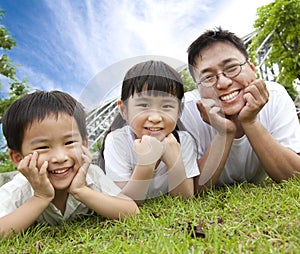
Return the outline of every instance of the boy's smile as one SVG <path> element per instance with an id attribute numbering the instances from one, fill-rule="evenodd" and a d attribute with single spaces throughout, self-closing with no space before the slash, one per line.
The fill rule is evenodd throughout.
<path id="1" fill-rule="evenodd" d="M 74 118 L 66 114 L 59 114 L 57 118 L 52 114 L 41 121 L 34 121 L 25 131 L 22 146 L 22 155 L 25 156 L 36 151 L 38 153 L 37 168 L 40 168 L 44 161 L 48 161 L 48 166 L 47 170 L 49 179 L 54 188 L 58 190 L 65 190 L 69 187 L 81 164 L 82 145 L 83 141 L 76 122 Z"/>

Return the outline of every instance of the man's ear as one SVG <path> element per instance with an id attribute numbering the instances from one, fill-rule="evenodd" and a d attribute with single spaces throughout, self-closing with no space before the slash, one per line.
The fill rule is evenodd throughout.
<path id="1" fill-rule="evenodd" d="M 255 67 L 254 63 L 253 63 L 251 58 L 248 58 L 248 63 L 251 69 L 255 72 L 256 72 L 256 67 Z"/>
<path id="2" fill-rule="evenodd" d="M 9 153 L 8 151 L 10 159 L 14 164 L 18 166 L 19 163 L 23 158 L 22 154 L 20 152 L 12 151 L 14 150 L 9 150 Z"/>
<path id="3" fill-rule="evenodd" d="M 127 115 L 127 109 L 123 102 L 120 100 L 118 100 L 117 103 L 118 108 L 121 115 L 124 120 L 126 121 L 128 120 Z"/>

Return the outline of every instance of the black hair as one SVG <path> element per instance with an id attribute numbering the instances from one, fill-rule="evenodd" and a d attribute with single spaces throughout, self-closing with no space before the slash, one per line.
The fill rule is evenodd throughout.
<path id="1" fill-rule="evenodd" d="M 41 121 L 50 115 L 54 115 L 57 119 L 60 113 L 64 113 L 74 117 L 77 123 L 82 139 L 87 138 L 86 121 L 86 115 L 83 106 L 69 94 L 59 91 L 52 91 L 48 92 L 44 91 L 36 91 L 36 92 L 25 95 L 13 102 L 6 111 L 2 119 L 2 129 L 7 142 L 8 148 L 21 153 L 21 149 L 25 131 L 35 121 Z"/>
<path id="2" fill-rule="evenodd" d="M 188 48 L 187 52 L 188 54 L 188 65 L 189 71 L 195 82 L 195 75 L 194 70 L 195 62 L 198 57 L 201 57 L 201 52 L 203 49 L 208 47 L 218 42 L 223 42 L 228 43 L 232 45 L 238 49 L 245 57 L 247 60 L 248 58 L 248 53 L 246 47 L 243 40 L 235 35 L 234 33 L 227 31 L 229 30 L 224 30 L 220 27 L 218 27 L 213 30 L 208 30 L 197 38 Z"/>
<path id="3" fill-rule="evenodd" d="M 183 82 L 179 73 L 173 68 L 164 62 L 160 61 L 149 60 L 144 62 L 139 63 L 130 68 L 125 75 L 122 85 L 121 98 L 122 102 L 126 105 L 126 101 L 137 92 L 138 95 L 145 91 L 150 95 L 159 96 L 163 91 L 166 95 L 170 94 L 178 98 L 179 104 L 179 110 L 181 110 L 181 102 L 184 96 L 184 89 Z M 101 149 L 98 158 L 100 166 L 105 171 L 104 151 L 105 147 L 105 140 L 107 135 L 114 130 L 122 127 L 126 125 L 126 122 L 119 113 L 115 118 L 108 130 L 106 132 L 104 136 Z M 176 130 L 184 130 L 183 125 L 178 118 L 177 124 L 175 129 L 172 133 L 180 144 L 179 136 Z"/>

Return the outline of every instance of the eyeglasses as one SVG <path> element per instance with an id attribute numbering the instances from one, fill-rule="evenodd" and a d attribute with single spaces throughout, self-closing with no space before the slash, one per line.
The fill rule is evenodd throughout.
<path id="1" fill-rule="evenodd" d="M 228 66 L 221 72 L 215 75 L 211 74 L 203 77 L 197 82 L 197 85 L 201 85 L 204 87 L 211 87 L 217 84 L 219 77 L 219 75 L 223 74 L 225 77 L 229 78 L 233 78 L 237 76 L 241 73 L 242 69 L 242 66 L 246 64 L 248 61 L 248 59 L 246 59 L 246 61 L 244 63 L 240 64 L 233 64 Z"/>

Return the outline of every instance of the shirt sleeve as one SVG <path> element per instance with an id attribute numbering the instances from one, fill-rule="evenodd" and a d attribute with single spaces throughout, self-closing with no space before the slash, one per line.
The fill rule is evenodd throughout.
<path id="1" fill-rule="evenodd" d="M 6 216 L 14 211 L 23 204 L 27 202 L 33 195 L 33 191 L 29 183 L 25 177 L 20 173 L 18 173 L 12 180 L 0 187 L 0 201 L 1 199 L 0 208 L 0 217 Z"/>
<path id="2" fill-rule="evenodd" d="M 118 129 L 118 130 L 111 132 L 107 137 L 105 141 L 104 157 L 105 163 L 105 169 L 106 175 L 114 181 L 118 182 L 125 181 L 129 181 L 131 177 L 133 169 L 133 165 L 135 160 L 135 156 L 133 152 L 133 142 L 131 145 L 130 141 L 132 137 L 122 129 Z"/>
<path id="3" fill-rule="evenodd" d="M 95 190 L 111 196 L 117 196 L 121 191 L 121 190 L 108 176 L 104 174 L 103 170 L 99 167 L 97 165 L 91 164 L 89 170 L 88 169 L 87 181 L 87 185 L 91 188 Z"/>
<path id="4" fill-rule="evenodd" d="M 264 108 L 261 113 L 263 125 L 268 129 L 270 133 L 279 143 L 288 148 L 296 152 L 296 153 L 300 153 L 300 127 L 298 118 L 296 112 L 295 104 L 290 97 L 284 87 L 274 82 L 268 82 L 267 84 L 270 94 L 270 96 L 267 107 Z"/>
<path id="5" fill-rule="evenodd" d="M 191 178 L 200 174 L 199 171 L 197 163 L 197 155 L 196 142 L 188 132 L 184 131 L 185 132 L 180 132 L 180 141 L 182 157 L 186 172 L 186 174 L 187 178 Z"/>

